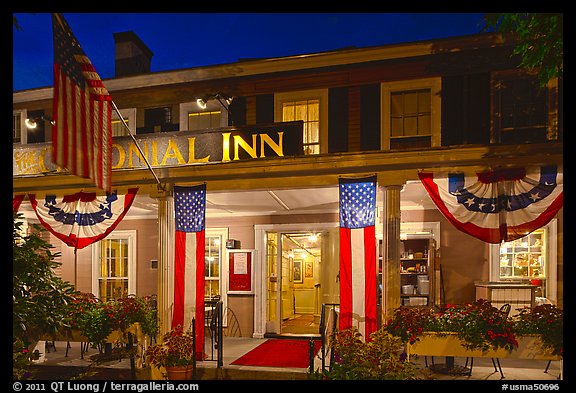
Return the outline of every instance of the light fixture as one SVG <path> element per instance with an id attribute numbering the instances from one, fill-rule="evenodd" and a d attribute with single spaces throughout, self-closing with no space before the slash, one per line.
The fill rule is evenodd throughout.
<path id="1" fill-rule="evenodd" d="M 196 101 L 197 105 L 202 109 L 206 109 L 207 105 L 207 103 L 209 99 L 208 97 L 203 97 L 205 98 L 198 98 Z"/>
<path id="2" fill-rule="evenodd" d="M 42 116 L 31 118 L 26 118 L 25 121 L 27 128 L 31 129 L 35 129 L 38 125 L 38 121 L 41 120 L 49 122 L 53 125 L 57 123 L 49 117 L 44 115 L 40 115 Z"/>
<path id="3" fill-rule="evenodd" d="M 207 108 L 207 102 L 214 99 L 219 102 L 222 107 L 227 111 L 232 125 L 233 123 L 233 116 L 231 111 L 229 107 L 233 100 L 233 97 L 221 92 L 218 92 L 214 94 L 208 94 L 202 97 L 197 99 L 196 102 L 199 108 L 203 109 L 203 110 Z"/>

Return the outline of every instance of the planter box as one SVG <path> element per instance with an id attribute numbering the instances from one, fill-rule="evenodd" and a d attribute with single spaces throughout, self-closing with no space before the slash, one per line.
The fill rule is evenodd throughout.
<path id="1" fill-rule="evenodd" d="M 431 332 L 424 333 L 416 343 L 407 345 L 407 353 L 409 357 L 413 355 L 432 356 L 465 357 L 500 358 L 523 359 L 552 360 L 561 360 L 561 356 L 553 355 L 550 350 L 543 348 L 539 335 L 525 335 L 516 337 L 519 345 L 518 348 L 508 351 L 504 349 L 490 350 L 483 352 L 480 350 L 469 350 L 465 348 L 460 340 L 455 333 L 442 333 Z"/>

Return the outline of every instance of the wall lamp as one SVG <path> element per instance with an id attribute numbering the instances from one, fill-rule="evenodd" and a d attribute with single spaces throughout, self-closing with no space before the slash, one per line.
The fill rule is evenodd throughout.
<path id="1" fill-rule="evenodd" d="M 39 122 L 41 120 L 49 122 L 53 125 L 57 124 L 56 123 L 54 119 L 53 121 L 49 116 L 41 115 L 42 116 L 31 118 L 26 118 L 25 121 L 27 128 L 32 129 L 36 128 L 38 124 L 38 120 Z"/>
<path id="2" fill-rule="evenodd" d="M 227 111 L 233 125 L 233 116 L 231 111 L 229 107 L 233 100 L 233 97 L 221 92 L 217 92 L 219 93 L 205 95 L 205 96 L 196 100 L 197 105 L 202 109 L 206 109 L 208 101 L 215 99 L 219 102 L 222 107 Z"/>

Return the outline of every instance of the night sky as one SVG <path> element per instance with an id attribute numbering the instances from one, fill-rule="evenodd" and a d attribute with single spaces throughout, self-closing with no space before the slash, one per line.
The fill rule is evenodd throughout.
<path id="1" fill-rule="evenodd" d="M 113 33 L 129 31 L 134 31 L 153 53 L 151 68 L 153 72 L 229 63 L 248 58 L 269 58 L 321 52 L 354 46 L 358 48 L 458 36 L 480 33 L 483 26 L 481 13 L 278 13 L 64 13 L 65 18 L 102 79 L 114 77 L 114 44 Z M 53 45 L 50 13 L 16 13 L 15 15 L 22 30 L 13 29 L 13 91 L 53 86 Z"/>

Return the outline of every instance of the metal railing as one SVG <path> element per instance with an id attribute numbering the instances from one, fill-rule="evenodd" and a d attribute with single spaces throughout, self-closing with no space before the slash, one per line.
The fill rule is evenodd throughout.
<path id="1" fill-rule="evenodd" d="M 326 358 L 329 350 L 329 368 L 330 370 L 333 358 L 333 349 L 330 344 L 331 339 L 338 327 L 338 314 L 336 310 L 340 303 L 323 303 L 322 307 L 319 330 L 322 342 L 321 345 L 321 362 L 322 372 L 326 367 Z"/>

